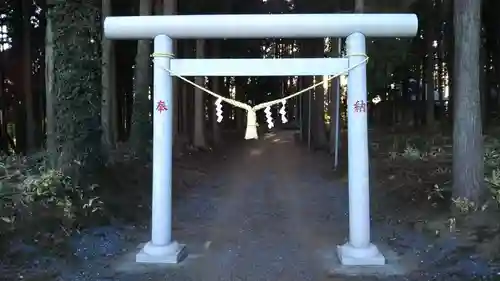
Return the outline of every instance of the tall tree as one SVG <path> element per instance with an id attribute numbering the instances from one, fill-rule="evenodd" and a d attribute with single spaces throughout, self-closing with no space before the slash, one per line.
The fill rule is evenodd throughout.
<path id="1" fill-rule="evenodd" d="M 132 116 L 132 122 L 131 139 L 133 146 L 137 149 L 136 151 L 142 155 L 147 146 L 146 143 L 150 139 L 152 131 L 152 125 L 150 121 L 151 103 L 149 98 L 150 90 L 149 88 L 151 79 L 150 58 L 151 40 L 139 40 L 137 44 L 137 52 L 135 60 L 134 79 L 134 106 Z M 139 5 L 139 14 L 143 16 L 152 15 L 152 0 L 141 0 Z"/>
<path id="2" fill-rule="evenodd" d="M 217 122 L 216 107 L 213 103 L 212 110 L 212 116 L 211 120 L 212 132 L 212 140 L 215 145 L 219 144 L 221 139 L 219 122 Z M 211 77 L 212 83 L 212 90 L 216 93 L 221 94 L 223 79 L 223 77 Z M 220 40 L 213 40 L 211 45 L 213 54 L 212 53 L 213 57 L 218 58 L 220 53 L 221 44 Z M 211 102 L 215 102 L 216 98 L 210 98 Z"/>
<path id="3" fill-rule="evenodd" d="M 200 89 L 196 88 L 195 90 L 194 103 L 194 122 L 193 143 L 194 147 L 203 148 L 206 146 L 205 129 L 205 110 L 204 93 Z M 196 58 L 203 58 L 205 55 L 205 40 L 199 38 L 196 42 Z M 197 85 L 204 87 L 205 83 L 205 77 L 196 77 L 195 81 Z"/>
<path id="4" fill-rule="evenodd" d="M 425 80 L 426 86 L 425 90 L 426 94 L 426 123 L 429 128 L 431 128 L 434 126 L 435 112 L 435 99 L 434 95 L 435 87 L 434 79 L 435 63 L 435 58 L 434 53 L 435 51 L 434 42 L 436 38 L 436 24 L 439 19 L 437 15 L 435 7 L 434 0 L 430 0 L 432 1 L 428 1 L 428 6 L 429 12 L 424 40 L 426 47 L 427 52 L 425 72 Z"/>
<path id="5" fill-rule="evenodd" d="M 56 134 L 56 127 L 55 104 L 56 100 L 54 88 L 55 79 L 54 74 L 54 33 L 51 13 L 54 5 L 53 0 L 47 0 L 45 43 L 45 94 L 46 102 L 45 100 L 46 108 L 46 133 L 47 137 L 46 144 L 50 165 L 54 168 L 56 164 L 57 143 Z"/>
<path id="6" fill-rule="evenodd" d="M 323 85 L 316 87 L 313 91 L 314 95 L 313 114 L 313 118 L 311 127 L 312 131 L 312 138 L 314 142 L 315 147 L 323 149 L 328 147 L 328 140 L 326 131 L 325 120 L 325 95 L 327 92 L 323 86 Z M 314 44 L 314 57 L 324 57 L 325 51 L 325 41 L 322 37 L 321 39 L 312 41 L 310 44 Z M 315 79 L 314 83 L 317 83 L 324 80 L 324 76 L 317 76 L 313 78 Z"/>
<path id="7" fill-rule="evenodd" d="M 117 135 L 117 127 L 116 120 L 117 122 L 116 107 L 117 103 L 116 98 L 115 75 L 114 52 L 113 53 L 114 46 L 113 42 L 103 37 L 101 42 L 102 46 L 102 78 L 101 115 L 101 121 L 102 133 L 101 138 L 102 150 L 104 154 L 107 154 L 114 145 Z M 103 19 L 111 15 L 111 0 L 102 0 L 102 17 Z"/>
<path id="8" fill-rule="evenodd" d="M 453 149 L 453 196 L 457 198 L 466 199 L 476 203 L 480 201 L 484 185 L 483 143 L 480 96 L 480 53 L 481 15 L 481 1 L 475 0 L 455 0 L 453 21 L 454 25 L 455 48 L 454 57 L 454 102 Z"/>
<path id="9" fill-rule="evenodd" d="M 330 97 L 329 109 L 330 121 L 329 142 L 330 154 L 339 153 L 334 149 L 338 145 L 337 141 L 337 133 L 336 133 L 339 128 L 337 128 L 338 118 L 339 118 L 337 109 L 338 103 L 338 95 L 340 95 L 340 90 L 339 88 L 340 78 L 338 77 L 331 80 L 329 89 L 330 93 L 329 97 Z M 339 41 L 342 39 L 336 38 L 331 38 L 330 41 L 331 52 L 330 53 L 330 57 L 338 57 L 340 54 L 339 45 Z"/>
<path id="10" fill-rule="evenodd" d="M 34 112 L 34 106 L 32 86 L 32 77 L 33 73 L 32 69 L 31 42 L 31 38 L 32 26 L 31 21 L 33 2 L 30 0 L 22 0 L 22 17 L 23 35 L 22 39 L 23 53 L 23 70 L 22 81 L 23 87 L 24 103 L 26 115 L 25 123 L 26 135 L 26 148 L 28 152 L 33 151 L 36 145 L 36 136 Z"/>
<path id="11" fill-rule="evenodd" d="M 354 0 L 355 2 L 355 9 L 354 9 L 356 13 L 362 13 L 364 12 L 365 2 L 364 0 Z"/>
<path id="12" fill-rule="evenodd" d="M 100 151 L 101 147 L 100 110 L 101 95 L 101 67 L 100 42 L 96 44 L 95 40 L 101 38 L 102 27 L 100 25 L 101 10 L 99 6 L 89 3 L 83 4 L 79 2 L 59 0 L 55 0 L 49 14 L 53 29 L 54 71 L 54 104 L 58 157 L 58 168 L 71 170 L 74 174 L 76 181 L 82 171 L 101 166 Z"/>
<path id="13" fill-rule="evenodd" d="M 179 95 L 181 90 L 180 86 L 181 86 L 178 79 L 173 79 L 172 83 L 173 91 L 173 105 L 172 109 L 173 113 L 173 130 L 174 138 L 176 137 L 179 131 L 180 112 L 179 107 L 180 104 L 179 99 Z M 163 7 L 162 11 L 164 15 L 173 15 L 177 13 L 178 4 L 176 0 L 156 0 L 158 1 L 163 2 Z M 173 44 L 173 53 L 176 54 L 178 50 L 178 41 L 174 39 Z"/>

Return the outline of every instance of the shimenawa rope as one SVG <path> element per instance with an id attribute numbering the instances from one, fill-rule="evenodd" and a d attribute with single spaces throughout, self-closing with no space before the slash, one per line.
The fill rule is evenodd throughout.
<path id="1" fill-rule="evenodd" d="M 160 68 L 170 73 L 170 75 L 175 76 L 208 94 L 217 98 L 217 102 L 223 101 L 229 104 L 247 111 L 247 123 L 245 137 L 246 140 L 251 139 L 258 139 L 256 111 L 273 106 L 280 103 L 284 104 L 287 100 L 295 97 L 319 86 L 324 84 L 325 80 L 314 84 L 302 90 L 284 97 L 252 106 L 242 102 L 222 96 L 193 82 L 186 78 L 175 73 L 166 67 L 160 66 Z M 329 81 L 344 74 L 357 67 L 368 62 L 369 57 L 365 54 L 351 54 L 348 56 L 361 56 L 365 58 L 364 60 L 354 65 L 349 67 L 345 70 L 334 75 L 328 77 L 326 81 Z M 154 59 L 159 57 L 174 58 L 174 55 L 169 53 L 158 53 L 156 52 L 151 55 Z M 154 60 L 155 66 L 157 66 L 156 62 Z M 283 120 L 287 119 L 282 118 Z"/>

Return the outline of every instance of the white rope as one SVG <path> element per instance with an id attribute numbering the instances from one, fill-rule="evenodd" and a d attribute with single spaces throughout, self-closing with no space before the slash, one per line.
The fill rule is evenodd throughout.
<path id="1" fill-rule="evenodd" d="M 285 105 L 287 100 L 293 98 L 319 86 L 324 84 L 324 80 L 314 84 L 302 90 L 284 97 L 252 106 L 248 104 L 222 96 L 193 82 L 186 78 L 175 73 L 166 67 L 159 66 L 164 70 L 193 86 L 208 94 L 217 98 L 216 106 L 218 122 L 222 121 L 222 107 L 221 102 L 223 101 L 229 104 L 247 111 L 247 123 L 245 139 L 258 139 L 256 111 L 263 109 L 266 109 L 266 115 L 269 128 L 273 126 L 271 115 L 268 112 L 271 106 L 282 103 L 282 107 L 280 111 L 282 121 L 285 123 L 287 121 L 285 115 L 286 114 Z M 348 67 L 347 69 L 334 75 L 329 76 L 325 81 L 329 81 L 346 73 L 359 66 L 368 62 L 369 57 L 365 54 L 351 54 L 348 56 L 363 56 L 365 59 L 353 66 Z M 174 58 L 174 54 L 164 53 L 156 53 L 156 52 L 151 55 L 154 58 L 160 57 L 167 58 Z"/>

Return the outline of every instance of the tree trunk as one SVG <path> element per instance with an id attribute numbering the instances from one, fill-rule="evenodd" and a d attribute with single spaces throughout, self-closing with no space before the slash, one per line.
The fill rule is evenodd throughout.
<path id="1" fill-rule="evenodd" d="M 212 140 L 214 145 L 219 144 L 221 140 L 220 129 L 219 123 L 217 122 L 216 107 L 214 103 L 212 109 L 212 116 L 211 120 L 212 132 Z M 212 81 L 212 90 L 216 93 L 222 95 L 222 87 L 223 77 L 211 77 Z M 220 53 L 220 49 L 221 45 L 219 40 L 213 40 L 211 45 L 212 49 L 212 54 L 214 58 L 218 58 Z M 210 97 L 211 102 L 215 103 L 216 99 L 215 97 Z M 223 104 L 225 106 L 227 111 L 227 104 Z"/>
<path id="2" fill-rule="evenodd" d="M 480 55 L 481 13 L 481 1 L 473 0 L 454 0 L 454 33 L 455 39 L 454 70 L 454 96 L 453 149 L 453 197 L 465 199 L 478 204 L 482 198 L 484 185 L 483 139 L 482 134 L 480 95 L 480 69 L 479 65 Z"/>
<path id="3" fill-rule="evenodd" d="M 34 117 L 34 108 L 32 82 L 32 75 L 31 42 L 31 33 L 32 29 L 31 20 L 31 10 L 33 2 L 29 0 L 22 0 L 23 30 L 23 35 L 22 39 L 23 49 L 23 73 L 22 77 L 23 77 L 22 83 L 24 99 L 24 106 L 26 114 L 25 124 L 26 134 L 25 133 L 26 141 L 26 152 L 32 152 L 36 147 L 36 138 L 42 137 L 35 135 L 36 129 L 36 123 Z"/>
<path id="4" fill-rule="evenodd" d="M 483 132 L 487 127 L 488 105 L 488 101 L 490 93 L 490 87 L 488 79 L 488 73 L 489 59 L 487 47 L 485 40 L 481 40 L 480 51 L 480 61 L 479 59 L 480 67 L 480 75 L 479 73 L 480 81 L 480 90 L 481 96 L 480 100 L 481 106 L 481 112 L 482 124 Z M 482 31 L 481 37 L 485 35 Z"/>
<path id="5" fill-rule="evenodd" d="M 187 87 L 193 87 L 183 80 L 178 83 L 179 93 L 178 97 L 179 103 L 179 118 L 180 124 L 179 131 L 187 138 L 189 138 L 191 134 L 190 126 L 189 103 L 190 94 Z M 185 42 L 179 42 L 178 47 L 178 53 L 181 57 L 185 57 L 189 56 L 190 52 L 190 46 L 189 42 L 183 41 Z M 186 78 L 189 79 L 189 77 Z"/>
<path id="6" fill-rule="evenodd" d="M 300 96 L 302 101 L 301 100 L 302 114 L 302 125 L 301 136 L 303 141 L 307 141 L 308 146 L 311 142 L 311 114 L 312 105 L 311 107 L 312 97 L 312 93 L 309 91 Z M 300 88 L 306 88 L 312 84 L 313 80 L 311 76 L 304 76 L 306 77 L 301 77 L 300 82 Z"/>
<path id="7" fill-rule="evenodd" d="M 131 141 L 137 152 L 141 156 L 147 149 L 148 145 L 148 141 L 151 137 L 152 133 L 152 125 L 150 121 L 150 113 L 152 109 L 152 105 L 149 98 L 151 77 L 150 60 L 150 40 L 139 40 L 137 44 L 137 52 L 135 60 L 135 64 L 134 75 L 135 79 L 134 88 L 134 107 L 132 113 L 132 120 Z M 151 0 L 140 0 L 139 15 L 151 15 L 152 11 L 152 4 Z"/>
<path id="8" fill-rule="evenodd" d="M 190 136 L 190 128 L 191 120 L 192 116 L 188 113 L 190 113 L 189 108 L 190 108 L 189 103 L 191 95 L 191 94 L 188 88 L 188 87 L 192 86 L 185 82 L 183 82 L 181 88 L 181 92 L 182 98 L 181 96 L 182 117 L 182 132 L 188 136 Z"/>
<path id="9" fill-rule="evenodd" d="M 355 2 L 355 12 L 358 13 L 363 13 L 364 11 L 364 0 L 354 0 Z"/>
<path id="10" fill-rule="evenodd" d="M 116 138 L 116 117 L 114 108 L 116 107 L 116 90 L 114 78 L 114 74 L 115 68 L 113 56 L 113 48 L 114 46 L 112 41 L 102 37 L 102 64 L 101 68 L 102 74 L 102 85 L 101 108 L 101 123 L 102 129 L 101 142 L 103 155 L 109 155 L 110 150 L 113 148 Z M 111 15 L 111 0 L 102 0 L 102 19 Z"/>
<path id="11" fill-rule="evenodd" d="M 314 110 L 313 89 L 301 95 L 302 119 L 301 141 L 307 141 L 309 147 L 312 143 L 312 130 L 314 126 L 313 111 Z M 315 53 L 314 44 L 314 40 L 308 39 L 303 39 L 298 41 L 300 52 L 300 56 L 305 57 L 313 57 L 318 54 Z M 314 83 L 314 76 L 305 76 L 299 77 L 298 84 L 298 88 L 301 89 L 306 88 L 310 86 Z"/>
<path id="12" fill-rule="evenodd" d="M 175 77 L 172 84 L 173 92 L 173 103 L 172 107 L 173 113 L 173 137 L 175 138 L 179 132 L 180 115 L 179 104 L 180 104 L 179 99 L 179 95 L 181 91 L 180 86 L 180 81 Z M 163 15 L 173 15 L 177 13 L 177 0 L 163 0 Z M 178 40 L 173 40 L 173 53 L 176 54 L 178 50 Z"/>
<path id="13" fill-rule="evenodd" d="M 447 82 L 448 90 L 448 99 L 445 107 L 447 115 L 450 121 L 453 121 L 454 101 L 454 92 L 455 84 L 454 86 L 455 61 L 454 59 L 455 45 L 454 24 L 446 24 L 444 30 L 445 28 L 444 37 L 445 47 L 447 52 L 447 56 L 445 58 L 448 76 Z M 443 12 L 447 21 L 453 21 L 454 15 L 454 0 L 443 0 Z"/>
<path id="14" fill-rule="evenodd" d="M 314 115 L 314 131 L 313 137 L 316 148 L 325 149 L 328 145 L 328 141 L 326 133 L 325 122 L 324 115 L 325 117 L 325 90 L 321 84 L 320 86 L 316 87 L 314 91 L 314 111 L 313 109 Z M 323 80 L 323 77 L 319 76 L 316 76 L 315 84 Z"/>
<path id="15" fill-rule="evenodd" d="M 205 113 L 204 92 L 197 88 L 195 89 L 194 104 L 195 118 L 194 123 L 193 144 L 195 147 L 202 148 L 206 147 L 206 142 L 204 129 L 205 125 Z M 205 40 L 199 39 L 196 42 L 196 58 L 203 58 L 205 53 Z M 195 77 L 195 83 L 200 86 L 204 87 L 205 81 L 205 77 Z"/>
<path id="16" fill-rule="evenodd" d="M 314 114 L 313 137 L 314 142 L 316 148 L 323 149 L 328 148 L 328 140 L 326 132 L 325 119 L 325 95 L 327 92 L 322 84 L 314 89 L 314 109 L 312 113 Z M 325 44 L 325 40 L 322 38 L 314 41 L 310 43 L 314 45 L 314 57 L 324 57 Z M 323 81 L 323 76 L 316 76 L 314 84 Z"/>
<path id="17" fill-rule="evenodd" d="M 182 113 L 183 129 L 184 133 L 189 141 L 193 143 L 194 137 L 194 87 L 190 84 L 184 81 L 181 85 L 182 97 L 181 101 L 182 105 Z M 193 43 L 197 42 L 187 41 L 182 41 L 182 52 L 183 57 L 191 57 L 195 48 Z M 187 77 L 191 81 L 195 80 L 191 77 Z"/>
<path id="18" fill-rule="evenodd" d="M 217 117 L 215 108 L 217 107 L 214 104 L 213 109 L 214 109 L 212 112 L 213 116 L 212 121 L 212 127 L 213 141 L 214 145 L 220 144 L 221 138 L 220 125 L 217 121 Z M 222 94 L 221 91 L 222 89 L 221 84 L 223 77 L 214 77 L 213 80 L 213 90 L 215 93 Z M 212 98 L 212 102 L 215 102 L 215 98 Z M 224 105 L 226 106 L 225 110 L 227 110 L 227 104 Z"/>
<path id="19" fill-rule="evenodd" d="M 446 81 L 445 76 L 445 72 L 446 72 L 444 64 L 446 60 L 446 49 L 445 34 L 446 30 L 442 25 L 447 21 L 446 17 L 447 15 L 446 6 L 443 0 L 438 0 L 440 1 L 436 1 L 436 8 L 439 14 L 439 22 L 438 51 L 438 83 L 437 88 L 439 92 L 438 100 L 437 105 L 438 103 L 437 119 L 442 122 L 444 110 L 444 94 Z"/>
<path id="20" fill-rule="evenodd" d="M 339 88 L 340 78 L 338 77 L 331 80 L 330 99 L 329 108 L 330 114 L 330 124 L 329 141 L 330 155 L 336 153 L 335 148 L 338 145 L 337 140 L 337 121 L 340 116 L 338 116 L 337 108 L 338 104 L 338 98 L 337 98 L 340 93 Z M 331 53 L 330 57 L 338 57 L 340 53 L 338 44 L 340 39 L 336 38 L 335 39 L 331 38 Z"/>
<path id="21" fill-rule="evenodd" d="M 56 126 L 55 110 L 54 109 L 55 105 L 54 78 L 54 41 L 53 24 L 50 16 L 51 8 L 48 6 L 46 14 L 46 22 L 45 45 L 45 78 L 46 120 L 46 128 L 47 142 L 46 147 L 48 154 L 49 163 L 52 168 L 56 168 L 57 158 Z"/>
<path id="22" fill-rule="evenodd" d="M 245 131 L 246 115 L 243 109 L 232 107 L 232 109 L 227 109 L 230 110 L 234 110 L 234 114 L 236 123 L 236 130 L 239 131 Z M 240 101 L 241 102 L 247 102 L 247 100 L 245 100 L 244 87 L 245 80 L 244 77 L 235 77 L 235 82 L 234 80 L 235 88 L 235 94 L 236 100 Z"/>
<path id="23" fill-rule="evenodd" d="M 435 22 L 432 17 L 428 20 L 427 31 L 427 35 L 425 36 L 425 40 L 427 49 L 426 68 L 425 82 L 426 88 L 426 123 L 427 127 L 431 129 L 434 127 L 435 115 L 435 101 L 434 94 L 435 88 L 434 77 L 435 63 L 434 54 L 435 50 L 434 46 L 435 34 Z M 429 1 L 429 7 L 432 14 L 434 7 L 433 1 Z"/>
<path id="24" fill-rule="evenodd" d="M 0 152 L 6 155 L 10 155 L 9 144 L 10 136 L 9 136 L 7 128 L 8 121 L 6 117 L 7 116 L 6 111 L 6 99 L 2 98 L 0 101 Z M 0 66 L 0 95 L 5 98 L 5 89 L 4 85 L 5 83 L 4 68 Z M 4 63 L 5 59 L 5 52 L 0 53 L 0 62 Z M 0 47 L 0 51 L 4 49 Z M 15 149 L 14 145 L 11 149 Z"/>

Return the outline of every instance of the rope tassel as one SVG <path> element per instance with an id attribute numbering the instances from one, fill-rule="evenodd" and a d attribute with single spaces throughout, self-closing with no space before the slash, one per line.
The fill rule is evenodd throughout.
<path id="1" fill-rule="evenodd" d="M 248 109 L 247 112 L 247 123 L 245 137 L 246 140 L 253 139 L 258 139 L 257 126 L 257 122 L 256 111 L 253 109 Z"/>
<path id="2" fill-rule="evenodd" d="M 215 103 L 216 107 L 216 112 L 217 122 L 220 123 L 222 122 L 223 118 L 222 103 L 222 99 L 220 98 L 218 98 Z"/>
<path id="3" fill-rule="evenodd" d="M 286 111 L 286 100 L 283 100 L 282 102 L 282 106 L 279 112 L 281 115 L 281 119 L 283 124 L 287 123 L 288 121 L 288 119 L 286 117 L 287 112 Z"/>
<path id="4" fill-rule="evenodd" d="M 264 111 L 266 115 L 266 119 L 268 126 L 269 129 L 272 129 L 274 126 L 272 115 L 271 108 L 269 105 L 268 107 L 266 107 Z"/>

